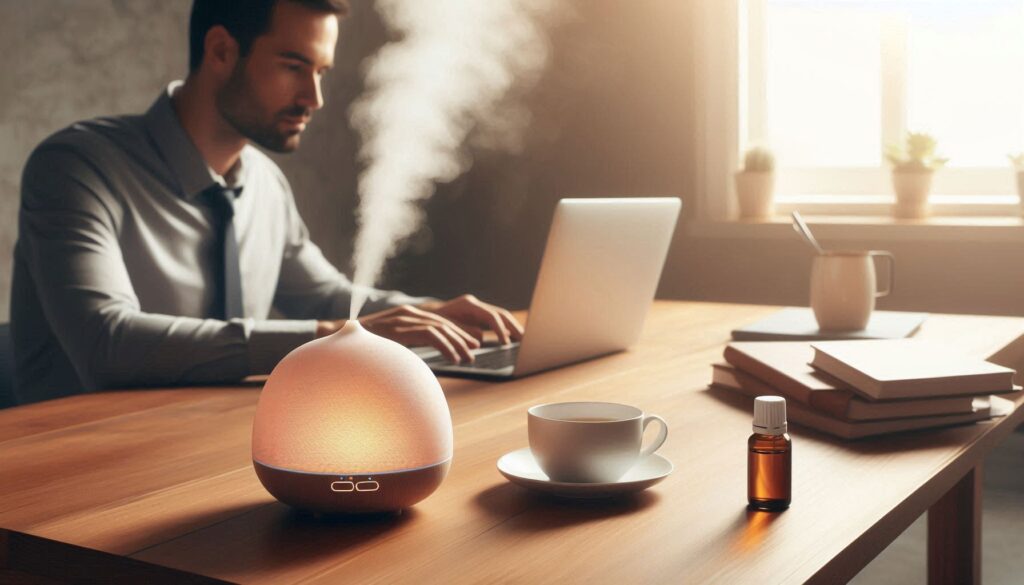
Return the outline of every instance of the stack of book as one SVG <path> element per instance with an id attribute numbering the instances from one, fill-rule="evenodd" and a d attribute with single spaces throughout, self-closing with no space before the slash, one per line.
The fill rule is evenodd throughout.
<path id="1" fill-rule="evenodd" d="M 977 359 L 970 359 L 952 352 L 940 345 L 913 339 L 795 342 L 735 342 L 728 345 L 724 353 L 725 363 L 714 364 L 712 385 L 739 392 L 753 397 L 772 394 L 787 397 L 789 420 L 838 437 L 852 439 L 903 431 L 975 422 L 993 416 L 991 395 L 1019 391 L 1013 384 L 1014 370 Z"/>

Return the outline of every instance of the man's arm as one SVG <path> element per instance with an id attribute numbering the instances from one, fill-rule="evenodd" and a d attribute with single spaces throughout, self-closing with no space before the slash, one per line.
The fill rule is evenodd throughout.
<path id="1" fill-rule="evenodd" d="M 268 373 L 289 350 L 315 337 L 315 322 L 234 320 L 225 321 L 146 313 L 141 308 L 123 260 L 117 234 L 123 207 L 95 166 L 85 157 L 67 146 L 43 146 L 31 156 L 23 175 L 19 243 L 47 321 L 75 369 L 84 387 L 89 390 L 116 387 L 233 381 L 252 374 Z"/>

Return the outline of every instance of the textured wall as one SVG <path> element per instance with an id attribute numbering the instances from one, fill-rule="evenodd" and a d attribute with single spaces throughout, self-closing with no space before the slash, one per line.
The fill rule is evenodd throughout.
<path id="1" fill-rule="evenodd" d="M 51 133 L 79 119 L 101 115 L 144 110 L 170 78 L 186 69 L 185 53 L 188 3 L 153 0 L 42 0 L 31 2 L 0 2 L 0 53 L 5 57 L 0 72 L 0 320 L 7 320 L 12 252 L 17 230 L 17 210 L 22 166 L 35 145 Z"/>

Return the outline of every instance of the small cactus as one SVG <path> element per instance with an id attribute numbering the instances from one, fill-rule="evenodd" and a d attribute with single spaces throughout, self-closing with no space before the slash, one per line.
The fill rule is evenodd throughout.
<path id="1" fill-rule="evenodd" d="M 906 137 L 906 145 L 889 145 L 886 150 L 885 155 L 896 171 L 933 171 L 943 167 L 949 160 L 936 155 L 937 141 L 927 133 L 919 133 L 909 132 Z"/>
<path id="2" fill-rule="evenodd" d="M 744 172 L 773 172 L 775 165 L 775 159 L 773 154 L 769 149 L 762 147 L 756 147 L 748 150 L 745 155 L 744 164 Z"/>

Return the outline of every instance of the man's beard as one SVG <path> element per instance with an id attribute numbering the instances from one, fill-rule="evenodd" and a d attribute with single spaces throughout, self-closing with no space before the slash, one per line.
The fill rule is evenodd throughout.
<path id="1" fill-rule="evenodd" d="M 286 117 L 309 117 L 311 113 L 308 109 L 297 106 L 269 115 L 265 114 L 253 100 L 254 93 L 245 72 L 245 60 L 241 59 L 236 65 L 229 79 L 216 96 L 216 105 L 220 113 L 237 132 L 251 141 L 273 152 L 284 153 L 292 152 L 298 148 L 300 140 L 300 131 L 283 132 L 277 128 L 277 122 Z"/>

